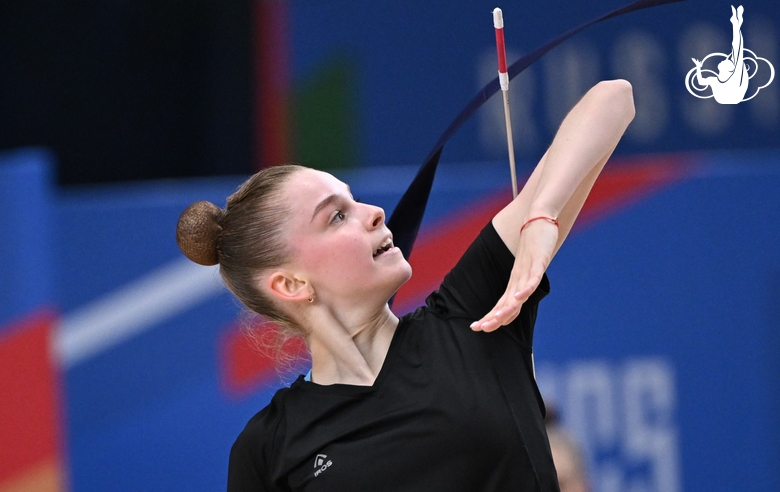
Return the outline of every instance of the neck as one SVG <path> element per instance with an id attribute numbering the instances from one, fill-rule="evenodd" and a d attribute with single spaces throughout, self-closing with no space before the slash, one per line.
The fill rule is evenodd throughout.
<path id="1" fill-rule="evenodd" d="M 381 310 L 358 319 L 345 320 L 339 315 L 339 310 L 331 310 L 324 306 L 315 306 L 308 323 L 311 328 L 308 332 L 307 340 L 312 358 L 312 381 L 324 385 L 335 384 L 372 385 L 382 367 L 399 320 L 385 304 Z"/>

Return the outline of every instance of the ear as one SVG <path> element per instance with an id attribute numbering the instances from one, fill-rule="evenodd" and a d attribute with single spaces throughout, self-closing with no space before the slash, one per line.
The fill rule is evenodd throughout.
<path id="1" fill-rule="evenodd" d="M 267 285 L 272 295 L 278 299 L 284 301 L 307 301 L 310 296 L 310 289 L 307 281 L 297 278 L 292 272 L 285 270 L 278 270 L 267 276 Z"/>

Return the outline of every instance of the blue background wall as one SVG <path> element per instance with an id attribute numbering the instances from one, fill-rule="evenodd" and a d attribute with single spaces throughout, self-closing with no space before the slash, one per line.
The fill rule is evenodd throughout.
<path id="1" fill-rule="evenodd" d="M 536 352 L 540 386 L 587 449 L 595 490 L 724 490 L 774 490 L 780 483 L 775 465 L 780 437 L 776 417 L 778 406 L 780 237 L 778 201 L 780 154 L 715 153 L 682 159 L 686 177 L 628 201 L 614 202 L 576 229 L 549 270 L 554 292 L 544 303 L 537 326 Z M 212 490 L 224 487 L 228 449 L 245 422 L 266 403 L 279 381 L 265 378 L 239 394 L 226 388 L 222 341 L 235 327 L 240 308 L 219 286 L 212 269 L 184 264 L 172 238 L 179 211 L 195 199 L 225 197 L 242 178 L 228 179 L 115 186 L 54 193 L 43 200 L 53 213 L 49 253 L 55 258 L 54 297 L 62 313 L 54 349 L 64 380 L 66 452 L 72 490 Z M 434 241 L 442 222 L 457 225 L 460 217 L 505 192 L 503 163 L 443 165 L 421 241 Z M 392 181 L 375 171 L 353 171 L 342 175 L 365 200 L 391 205 L 414 170 L 400 167 Z M 172 289 L 189 301 L 174 300 L 159 310 L 153 298 L 170 296 Z M 4 216 L 6 229 L 26 226 Z M 604 176 L 632 164 L 618 161 Z M 154 313 L 142 315 L 131 311 L 139 305 Z M 376 190 L 379 177 L 390 192 Z M 45 161 L 38 170 L 48 174 Z"/>
<path id="2" fill-rule="evenodd" d="M 508 58 L 511 62 L 567 30 L 630 2 L 621 0 L 572 1 L 556 0 L 536 3 L 434 0 L 422 3 L 381 0 L 359 9 L 352 2 L 337 0 L 328 2 L 304 1 L 288 3 L 291 78 L 299 89 L 322 76 L 323 71 L 339 62 L 348 64 L 353 78 L 351 97 L 355 100 L 354 130 L 359 135 L 358 162 L 367 165 L 399 165 L 420 163 L 449 121 L 483 84 L 496 75 L 497 65 L 491 11 L 497 6 L 503 10 Z M 722 106 L 711 100 L 694 99 L 685 88 L 685 74 L 694 66 L 691 58 L 701 59 L 713 52 L 731 52 L 731 2 L 691 0 L 632 13 L 593 26 L 548 54 L 510 84 L 517 155 L 534 159 L 547 144 L 565 114 L 588 88 L 600 79 L 621 77 L 629 79 L 634 87 L 638 114 L 618 152 L 625 153 L 712 149 L 774 147 L 780 130 L 780 87 L 773 83 L 749 104 Z M 488 160 L 506 157 L 502 103 L 498 97 L 464 127 L 445 152 L 444 159 L 454 161 Z M 745 4 L 743 32 L 746 46 L 779 67 L 780 11 L 773 0 L 755 0 Z M 763 65 L 756 81 L 768 73 Z"/>
<path id="3" fill-rule="evenodd" d="M 776 416 L 780 410 L 780 155 L 777 150 L 780 110 L 777 81 L 748 103 L 729 107 L 695 99 L 683 88 L 690 58 L 729 49 L 729 3 L 689 1 L 611 20 L 551 52 L 511 86 L 520 172 L 529 170 L 547 144 L 563 113 L 589 85 L 601 78 L 624 76 L 634 84 L 638 114 L 606 174 L 638 166 L 630 155 L 664 163 L 672 151 L 678 176 L 646 189 L 626 188 L 622 199 L 608 201 L 577 228 L 550 267 L 553 294 L 544 301 L 537 328 L 536 357 L 540 387 L 584 446 L 595 491 L 780 490 L 780 429 Z M 58 189 L 50 184 L 57 158 L 47 151 L 27 149 L 0 155 L 0 251 L 3 255 L 0 329 L 43 305 L 59 312 L 51 356 L 61 372 L 66 473 L 71 490 L 216 490 L 224 488 L 229 447 L 247 420 L 264 405 L 280 382 L 271 369 L 249 369 L 256 376 L 237 391 L 231 384 L 230 341 L 236 338 L 242 317 L 237 303 L 222 289 L 215 270 L 189 264 L 178 252 L 173 236 L 180 211 L 195 200 L 208 199 L 220 205 L 245 176 Z M 291 52 L 291 83 L 299 90 L 335 61 L 352 64 L 356 168 L 337 172 L 363 200 L 391 210 L 443 128 L 495 69 L 490 3 L 436 1 L 417 4 L 379 1 L 362 10 L 345 1 L 287 3 Z M 420 240 L 436 245 L 444 228 L 457 230 L 462 216 L 478 212 L 508 191 L 501 104 L 482 108 L 448 146 Z M 503 5 L 510 58 L 524 53 L 563 30 L 622 4 L 604 0 L 585 4 L 558 0 L 539 5 Z M 778 66 L 780 13 L 773 1 L 745 3 L 745 44 Z"/>

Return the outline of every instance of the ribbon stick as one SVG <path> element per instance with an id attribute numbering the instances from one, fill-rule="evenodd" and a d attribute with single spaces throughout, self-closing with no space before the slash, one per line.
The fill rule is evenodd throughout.
<path id="1" fill-rule="evenodd" d="M 400 248 L 406 258 L 410 257 L 422 221 L 442 152 L 447 141 L 469 118 L 486 101 L 500 89 L 500 82 L 497 77 L 483 87 L 466 105 L 444 131 L 424 161 L 414 178 L 396 206 L 387 224 L 393 235 L 393 243 Z M 599 22 L 646 8 L 684 1 L 685 0 L 637 0 L 629 4 L 591 20 L 568 31 L 551 40 L 507 67 L 508 75 L 510 80 L 519 74 L 549 51 L 583 30 Z"/>
<path id="2" fill-rule="evenodd" d="M 509 77 L 507 69 L 505 44 L 504 35 L 504 25 L 502 11 L 499 7 L 493 10 L 493 18 L 495 31 L 498 60 L 498 70 L 500 86 L 502 91 L 507 138 L 510 169 L 513 197 L 517 197 L 518 191 L 514 150 L 509 99 Z"/>

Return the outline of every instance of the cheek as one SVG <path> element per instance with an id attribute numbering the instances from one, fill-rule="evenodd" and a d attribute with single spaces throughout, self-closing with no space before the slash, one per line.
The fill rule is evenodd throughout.
<path id="1" fill-rule="evenodd" d="M 300 249 L 299 258 L 304 268 L 317 277 L 327 277 L 332 281 L 355 279 L 367 271 L 367 261 L 366 249 L 356 239 L 345 239 L 325 244 L 321 243 Z"/>

